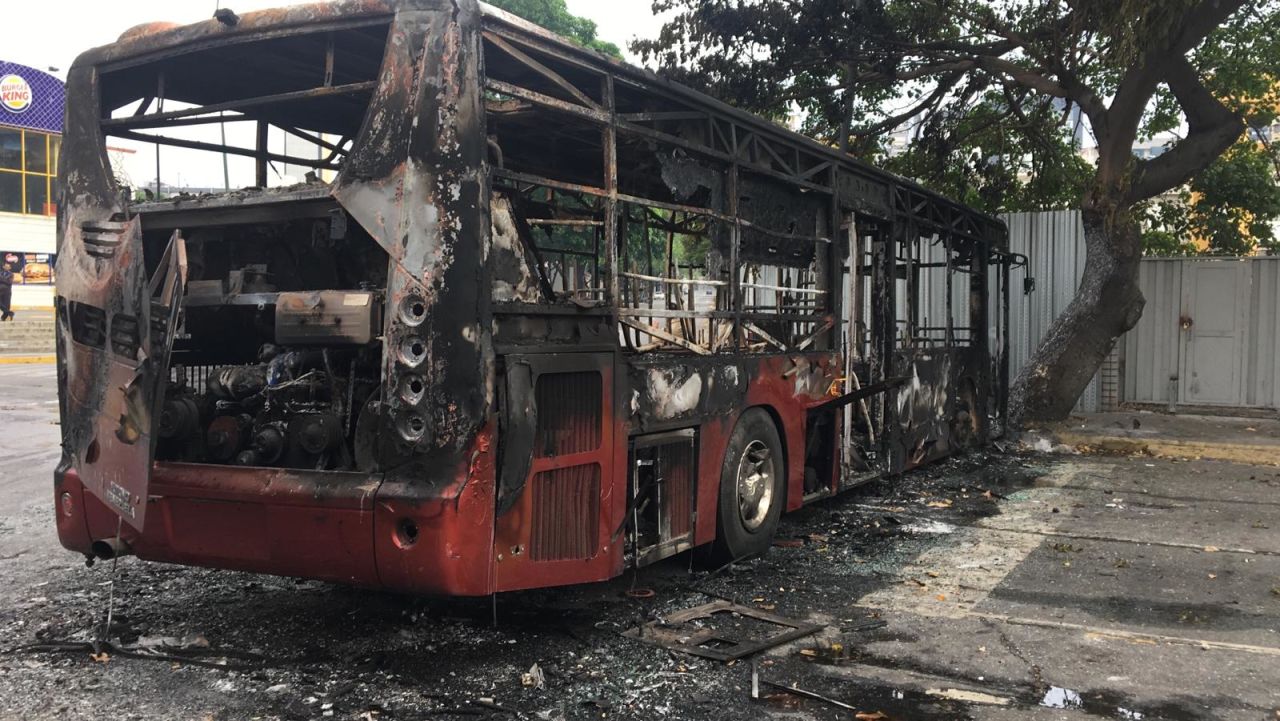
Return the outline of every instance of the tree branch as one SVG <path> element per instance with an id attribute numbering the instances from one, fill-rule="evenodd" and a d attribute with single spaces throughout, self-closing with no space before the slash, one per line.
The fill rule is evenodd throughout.
<path id="1" fill-rule="evenodd" d="M 851 130 L 850 135 L 862 137 L 893 129 L 903 122 L 917 115 L 931 107 L 941 100 L 963 74 L 959 72 L 954 72 L 938 80 L 938 86 L 924 100 L 902 112 L 885 118 L 870 126 Z"/>
<path id="2" fill-rule="evenodd" d="M 1168 64 L 1165 79 L 1187 118 L 1188 134 L 1167 152 L 1154 159 L 1138 164 L 1128 197 L 1134 202 L 1155 196 L 1185 183 L 1237 141 L 1246 127 L 1243 119 L 1229 109 L 1204 86 L 1195 69 L 1184 56 Z"/>
<path id="3" fill-rule="evenodd" d="M 958 59 L 951 58 L 937 62 L 924 64 L 907 71 L 895 71 L 890 75 L 879 73 L 863 73 L 858 80 L 867 81 L 881 80 L 886 81 L 896 81 L 915 80 L 944 73 L 968 71 L 976 67 L 977 63 L 972 59 Z"/>
<path id="4" fill-rule="evenodd" d="M 1168 41 L 1148 51 L 1138 63 L 1121 79 L 1107 115 L 1109 133 L 1104 147 L 1100 147 L 1100 155 L 1118 158 L 1123 153 L 1126 157 L 1135 139 L 1148 102 L 1167 70 L 1197 46 L 1216 28 L 1249 0 L 1203 0 L 1183 16 L 1181 26 L 1169 34 Z"/>
<path id="5" fill-rule="evenodd" d="M 1092 89 L 1079 82 L 1075 76 L 1064 68 L 1057 70 L 1061 80 L 1056 81 L 1042 71 L 1026 67 L 1002 57 L 1003 51 L 991 54 L 978 52 L 970 53 L 971 57 L 942 57 L 906 71 L 894 72 L 892 77 L 871 73 L 861 75 L 857 80 L 864 82 L 877 80 L 894 81 L 913 80 L 945 73 L 981 69 L 1007 77 L 1023 86 L 1039 92 L 1075 102 L 1090 119 L 1090 123 L 1100 130 L 1105 127 L 1107 120 L 1107 107 Z M 918 46 L 914 50 L 918 51 L 922 48 Z"/>
<path id="6" fill-rule="evenodd" d="M 1062 84 L 1037 71 L 1024 67 L 1003 58 L 980 57 L 976 59 L 978 65 L 990 71 L 1001 73 L 1020 85 L 1041 93 L 1076 102 L 1090 119 L 1091 123 L 1100 123 L 1105 122 L 1106 107 L 1093 91 L 1082 85 Z"/>
<path id="7" fill-rule="evenodd" d="M 972 56 L 981 55 L 1002 55 L 1018 48 L 1017 43 L 1009 40 L 1003 40 L 980 44 L 961 42 L 953 40 L 930 41 L 924 42 L 906 42 L 891 38 L 884 38 L 881 42 L 887 47 L 896 47 L 906 54 L 913 54 L 946 53 L 952 55 Z"/>
<path id="8" fill-rule="evenodd" d="M 1000 22 L 989 9 L 986 14 L 965 12 L 961 7 L 953 7 L 949 10 L 972 24 L 999 36 L 1003 41 L 980 45 L 953 43 L 927 43 L 914 46 L 913 51 L 924 53 L 938 49 L 972 57 L 977 65 L 989 71 L 1002 73 L 1025 87 L 1075 102 L 1090 120 L 1091 125 L 1102 127 L 1106 124 L 1106 105 L 1091 88 L 1087 87 L 1065 63 L 1049 49 L 1041 46 L 1036 40 L 1046 40 L 1056 32 L 1064 32 L 1072 26 L 1076 13 L 1075 9 L 1058 19 L 1053 28 L 1041 28 L 1034 39 L 1025 36 L 1006 23 Z M 1058 77 L 1055 82 L 1045 71 L 1035 71 L 1008 60 L 1002 56 L 1016 49 L 1023 50 Z"/>
<path id="9" fill-rule="evenodd" d="M 1026 131 L 1025 136 L 1031 139 L 1031 141 L 1047 152 L 1052 153 L 1054 149 L 1044 137 L 1033 131 L 1036 125 L 1024 112 L 1022 106 L 1026 101 L 1026 95 L 1031 89 L 1023 87 L 1021 97 L 1015 97 L 1010 81 L 1002 84 L 1002 90 L 1011 112 L 1020 122 L 1020 127 Z"/>

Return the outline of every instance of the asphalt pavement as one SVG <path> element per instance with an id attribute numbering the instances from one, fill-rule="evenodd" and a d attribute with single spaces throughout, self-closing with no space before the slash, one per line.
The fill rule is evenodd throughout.
<path id="1" fill-rule="evenodd" d="M 0 365 L 0 718 L 7 719 L 568 719 L 1116 719 L 1280 719 L 1280 468 L 1243 462 L 1187 461 L 1129 453 L 1093 456 L 994 451 L 966 456 L 789 515 L 768 555 L 713 574 L 681 556 L 604 584 L 465 600 L 421 599 L 305 581 L 125 560 L 91 567 L 58 545 L 53 528 L 51 478 L 59 443 L 53 365 Z M 724 600 L 818 627 L 813 634 L 732 663 L 698 658 L 622 636 L 623 631 L 702 604 Z M 87 645 L 103 617 L 114 577 L 115 635 L 123 651 L 93 654 Z M 749 617 L 724 614 L 707 623 L 725 634 L 756 635 Z M 1255 420 L 1248 427 L 1274 435 L 1276 421 Z M 753 669 L 760 691 L 752 698 Z"/>

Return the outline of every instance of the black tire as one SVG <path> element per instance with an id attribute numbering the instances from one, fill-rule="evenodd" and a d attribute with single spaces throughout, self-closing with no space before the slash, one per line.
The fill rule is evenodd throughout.
<path id="1" fill-rule="evenodd" d="M 768 413 L 758 407 L 745 411 L 738 421 L 727 445 L 722 465 L 717 508 L 717 536 L 708 553 L 708 561 L 716 566 L 762 554 L 770 548 L 786 501 L 786 464 L 777 428 Z M 754 488 L 757 492 L 744 499 L 739 490 L 749 493 Z M 768 474 L 767 484 L 761 476 L 766 470 Z M 765 493 L 769 494 L 764 509 Z M 753 472 L 756 480 L 751 482 Z"/>

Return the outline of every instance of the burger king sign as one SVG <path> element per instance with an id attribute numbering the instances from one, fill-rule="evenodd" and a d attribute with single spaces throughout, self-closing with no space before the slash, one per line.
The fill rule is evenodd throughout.
<path id="1" fill-rule="evenodd" d="M 7 74 L 0 78 L 0 106 L 12 113 L 23 113 L 32 106 L 32 90 L 30 84 L 23 78 L 15 74 Z"/>

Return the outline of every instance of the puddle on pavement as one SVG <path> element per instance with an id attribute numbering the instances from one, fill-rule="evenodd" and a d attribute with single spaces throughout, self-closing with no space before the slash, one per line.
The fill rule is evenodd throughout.
<path id="1" fill-rule="evenodd" d="M 1078 692 L 1068 689 L 1055 686 L 1051 686 L 1040 703 L 1041 706 L 1058 709 L 1077 708 L 1082 708 L 1083 702 Z"/>
<path id="2" fill-rule="evenodd" d="M 1040 701 L 1041 706 L 1057 709 L 1072 709 L 1106 713 L 1115 718 L 1137 720 L 1146 718 L 1144 713 L 1121 706 L 1117 706 L 1113 709 L 1109 707 L 1097 708 L 1100 704 L 1087 701 L 1080 693 L 1073 690 L 1055 686 L 1051 686 Z"/>

